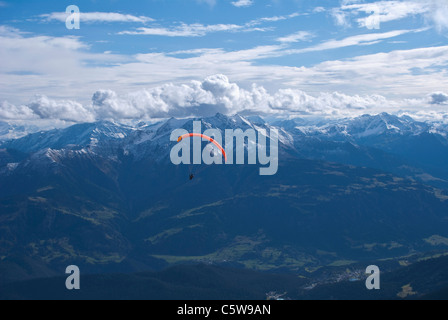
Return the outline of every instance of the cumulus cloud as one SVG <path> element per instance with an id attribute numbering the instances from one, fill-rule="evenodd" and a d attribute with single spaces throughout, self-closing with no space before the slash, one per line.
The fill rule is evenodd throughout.
<path id="1" fill-rule="evenodd" d="M 322 93 L 318 96 L 314 97 L 300 90 L 294 89 L 281 89 L 271 95 L 264 87 L 254 84 L 248 89 L 241 88 L 238 84 L 230 82 L 227 76 L 220 74 L 206 77 L 203 81 L 192 81 L 187 84 L 178 85 L 168 84 L 121 95 L 111 90 L 98 90 L 93 95 L 91 104 L 84 106 L 77 102 L 68 100 L 54 100 L 44 96 L 38 96 L 25 106 L 17 107 L 6 102 L 1 104 L 0 113 L 0 118 L 7 119 L 22 119 L 26 118 L 53 119 L 76 122 L 85 122 L 103 119 L 123 120 L 197 116 L 209 116 L 217 113 L 232 114 L 244 112 L 266 114 L 314 114 L 340 116 L 377 108 L 382 105 L 391 103 L 381 96 L 351 96 L 340 93 Z"/>
<path id="2" fill-rule="evenodd" d="M 119 96 L 113 90 L 98 90 L 93 96 L 92 101 L 95 117 L 102 119 L 141 119 L 195 116 L 208 116 L 219 112 L 224 114 L 247 113 L 252 113 L 276 115 L 315 115 L 333 117 L 342 117 L 359 115 L 364 113 L 393 112 L 404 106 L 417 107 L 418 105 L 410 101 L 398 101 L 390 100 L 380 95 L 349 95 L 338 92 L 323 92 L 315 96 L 298 89 L 282 89 L 270 94 L 264 87 L 254 84 L 248 89 L 241 88 L 238 84 L 231 82 L 226 75 L 218 74 L 206 78 L 202 81 L 192 81 L 187 84 L 180 85 L 168 84 Z M 418 106 L 429 106 L 435 103 L 448 103 L 448 95 L 440 93 L 431 94 L 432 100 L 422 98 Z"/>
<path id="3" fill-rule="evenodd" d="M 280 89 L 272 94 L 262 86 L 254 84 L 248 88 L 243 88 L 236 83 L 231 82 L 227 76 L 220 74 L 207 77 L 202 81 L 193 81 L 183 84 L 167 84 L 124 94 L 118 94 L 112 90 L 98 90 L 93 94 L 91 103 L 83 105 L 75 101 L 67 100 L 56 100 L 43 96 L 37 96 L 28 104 L 21 106 L 15 106 L 7 102 L 1 102 L 0 107 L 0 120 L 33 120 L 38 119 L 73 122 L 91 122 L 97 120 L 123 120 L 148 119 L 175 117 L 206 116 L 214 115 L 218 112 L 225 114 L 248 113 L 254 113 L 264 115 L 311 115 L 331 117 L 350 117 L 368 113 L 390 112 L 395 113 L 404 108 L 408 108 L 421 116 L 430 115 L 433 110 L 431 106 L 448 104 L 448 94 L 437 92 L 421 98 L 412 100 L 390 100 L 380 95 L 349 95 L 338 92 L 323 92 L 316 95 L 311 95 L 301 90 L 292 88 Z"/>
<path id="4" fill-rule="evenodd" d="M 106 90 L 97 91 L 93 96 L 92 101 L 95 112 L 98 117 L 105 118 L 133 119 L 136 118 L 160 118 L 173 116 L 178 117 L 200 115 L 211 115 L 217 112 L 228 113 L 236 112 L 245 106 L 248 107 L 246 99 L 249 94 L 244 90 L 240 89 L 238 85 L 229 82 L 228 77 L 221 75 L 217 75 L 206 78 L 203 82 L 193 81 L 188 84 L 178 85 L 168 84 L 149 89 L 142 90 L 121 96 L 118 96 L 114 91 Z"/>
<path id="5" fill-rule="evenodd" d="M 37 96 L 26 106 L 33 111 L 35 115 L 36 115 L 43 119 L 54 119 L 68 121 L 81 122 L 85 122 L 94 121 L 95 119 L 91 112 L 90 108 L 84 106 L 77 102 L 69 100 L 60 100 L 58 101 L 50 99 L 45 96 Z"/>
<path id="6" fill-rule="evenodd" d="M 40 119 L 60 121 L 77 122 L 93 122 L 96 118 L 91 107 L 92 106 L 84 106 L 77 102 L 69 100 L 54 100 L 42 95 L 34 97 L 28 104 L 16 106 L 6 101 L 0 102 L 0 119 L 5 120 L 36 120 Z"/>
<path id="7" fill-rule="evenodd" d="M 36 118 L 36 117 L 33 112 L 29 107 L 25 106 L 16 106 L 7 102 L 8 101 L 4 101 L 0 103 L 0 119 L 7 120 L 24 120 Z"/>
<path id="8" fill-rule="evenodd" d="M 378 95 L 367 95 L 363 96 L 357 95 L 351 96 L 337 92 L 329 93 L 321 93 L 316 97 L 310 95 L 300 90 L 287 89 L 283 89 L 278 91 L 275 95 L 269 98 L 269 104 L 271 108 L 278 111 L 283 111 L 280 113 L 296 113 L 306 115 L 314 115 L 333 116 L 338 117 L 373 112 L 383 106 L 393 107 L 396 102 L 388 101 L 385 97 Z"/>
<path id="9" fill-rule="evenodd" d="M 238 84 L 230 82 L 227 76 L 220 74 L 205 78 L 203 81 L 194 81 L 181 85 L 167 84 L 122 95 L 118 95 L 114 90 L 100 90 L 94 93 L 91 104 L 86 106 L 72 100 L 54 100 L 44 96 L 36 96 L 31 102 L 24 106 L 15 106 L 6 102 L 0 105 L 0 117 L 4 119 L 54 119 L 67 121 L 80 122 L 92 121 L 102 119 L 113 119 L 117 120 L 163 118 L 167 117 L 206 116 L 220 112 L 226 114 L 232 114 L 242 112 L 253 112 L 265 114 L 297 113 L 302 114 L 333 114 L 344 113 L 344 110 L 361 110 L 376 106 L 385 102 L 385 98 L 372 96 L 349 96 L 338 93 L 324 93 L 316 98 L 311 96 L 300 90 L 288 89 L 283 89 L 273 94 L 268 93 L 264 87 L 253 84 L 250 89 L 243 89 Z"/>

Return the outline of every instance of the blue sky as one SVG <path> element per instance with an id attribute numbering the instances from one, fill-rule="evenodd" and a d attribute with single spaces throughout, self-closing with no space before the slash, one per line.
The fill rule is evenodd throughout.
<path id="1" fill-rule="evenodd" d="M 68 121 L 91 121 L 101 118 L 129 119 L 196 115 L 211 106 L 225 113 L 248 111 L 286 115 L 347 116 L 381 111 L 411 113 L 417 116 L 440 117 L 448 106 L 448 76 L 446 69 L 448 62 L 448 0 L 402 0 L 380 1 L 345 0 L 229 0 L 59 1 L 16 1 L 2 0 L 0 7 L 0 120 L 50 119 Z M 69 4 L 78 6 L 81 12 L 79 30 L 66 28 L 66 8 Z"/>

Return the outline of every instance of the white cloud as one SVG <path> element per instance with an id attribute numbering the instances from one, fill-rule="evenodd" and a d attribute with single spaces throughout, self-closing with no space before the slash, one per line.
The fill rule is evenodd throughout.
<path id="1" fill-rule="evenodd" d="M 160 26 L 146 27 L 142 27 L 132 30 L 121 31 L 117 34 L 124 35 L 151 35 L 156 36 L 179 37 L 202 37 L 210 33 L 223 32 L 241 32 L 268 31 L 272 28 L 264 27 L 256 27 L 262 24 L 271 23 L 294 18 L 301 15 L 297 13 L 292 13 L 292 14 L 281 16 L 264 17 L 252 20 L 246 23 L 240 25 L 236 24 L 218 24 L 206 25 L 198 23 L 190 24 L 182 23 L 166 27 Z"/>
<path id="2" fill-rule="evenodd" d="M 342 1 L 341 7 L 333 9 L 332 14 L 337 25 L 346 26 L 350 26 L 350 18 L 356 18 L 359 27 L 367 27 L 373 16 L 377 17 L 380 23 L 384 23 L 403 19 L 412 16 L 424 16 L 428 22 L 435 26 L 439 33 L 448 28 L 448 2 L 444 0 L 391 0 L 389 1 L 364 2 L 358 1 Z M 365 15 L 362 17 L 357 17 L 361 14 Z"/>
<path id="3" fill-rule="evenodd" d="M 302 15 L 307 15 L 303 13 L 302 14 L 300 13 L 294 12 L 294 13 L 287 15 L 278 16 L 266 17 L 259 18 L 251 21 L 246 24 L 250 26 L 262 24 L 262 23 L 275 22 L 286 20 L 298 17 Z"/>
<path id="4" fill-rule="evenodd" d="M 316 7 L 313 9 L 313 13 L 321 13 L 326 11 L 327 10 L 323 7 L 319 6 L 320 7 Z"/>
<path id="5" fill-rule="evenodd" d="M 86 23 L 109 22 L 122 22 L 145 23 L 154 21 L 154 19 L 144 16 L 137 16 L 112 12 L 81 12 L 80 15 L 81 22 Z M 64 12 L 52 12 L 54 13 L 39 15 L 45 21 L 56 21 L 65 22 L 68 16 L 68 14 Z"/>
<path id="6" fill-rule="evenodd" d="M 448 48 L 444 46 L 385 52 L 332 61 L 327 61 L 308 67 L 295 67 L 258 63 L 262 59 L 280 57 L 290 54 L 298 54 L 348 46 L 365 45 L 412 31 L 403 30 L 350 37 L 340 40 L 331 40 L 303 49 L 291 50 L 284 44 L 262 46 L 241 50 L 230 51 L 218 48 L 203 48 L 173 52 L 159 52 L 129 56 L 120 56 L 112 54 L 89 53 L 89 48 L 80 38 L 37 36 L 22 33 L 12 28 L 0 27 L 0 101 L 6 100 L 15 105 L 26 105 L 29 98 L 35 95 L 46 95 L 57 101 L 77 100 L 84 107 L 89 105 L 92 92 L 104 88 L 114 91 L 119 98 L 123 98 L 123 92 L 131 92 L 150 87 L 157 88 L 166 87 L 163 92 L 169 92 L 166 83 L 173 83 L 172 97 L 176 95 L 177 87 L 188 79 L 200 81 L 211 74 L 225 74 L 248 92 L 252 93 L 251 84 L 256 83 L 260 86 L 252 96 L 262 96 L 260 87 L 274 92 L 286 88 L 293 88 L 317 97 L 323 92 L 339 92 L 352 96 L 369 96 L 380 94 L 392 100 L 415 99 L 426 96 L 429 92 L 444 91 L 448 84 L 445 67 L 448 63 Z M 123 110 L 123 116 L 128 116 L 126 112 L 141 114 L 141 110 L 134 106 L 142 106 L 136 96 L 129 110 Z M 156 99 L 160 104 L 160 108 L 149 113 L 154 114 L 160 109 L 162 114 L 169 103 L 155 94 Z M 192 90 L 209 96 L 208 91 Z M 178 113 L 194 111 L 180 108 Z M 208 102 L 195 97 L 195 101 Z M 72 118 L 83 112 L 78 110 Z M 108 95 L 110 101 L 115 101 Z"/>
<path id="7" fill-rule="evenodd" d="M 333 18 L 335 24 L 338 26 L 342 27 L 347 28 L 351 27 L 351 25 L 348 13 L 344 11 L 339 8 L 334 8 L 330 10 L 330 14 Z"/>
<path id="8" fill-rule="evenodd" d="M 19 29 L 4 25 L 0 25 L 0 37 L 5 37 L 16 38 L 20 37 L 26 33 L 19 30 Z"/>
<path id="9" fill-rule="evenodd" d="M 254 1 L 252 0 L 238 0 L 231 2 L 231 4 L 236 7 L 248 7 L 253 5 L 254 3 Z"/>
<path id="10" fill-rule="evenodd" d="M 347 11 L 354 13 L 363 13 L 369 16 L 366 17 L 358 18 L 357 21 L 360 27 L 366 27 L 367 24 L 372 14 L 378 15 L 381 24 L 382 23 L 402 19 L 411 15 L 421 14 L 427 11 L 426 6 L 423 2 L 397 1 L 378 1 L 380 2 L 352 4 L 343 5 L 341 9 Z"/>
<path id="11" fill-rule="evenodd" d="M 120 96 L 110 90 L 103 90 L 96 92 L 93 96 L 92 100 L 95 112 L 100 118 L 124 119 L 147 118 L 160 118 L 174 116 L 179 117 L 199 115 L 210 115 L 218 112 L 227 113 L 235 113 L 247 107 L 254 107 L 254 103 L 250 103 L 251 94 L 244 90 L 234 83 L 230 83 L 227 77 L 222 75 L 209 76 L 201 82 L 197 81 L 193 81 L 188 84 L 179 85 L 169 84 L 139 91 Z"/>
<path id="12" fill-rule="evenodd" d="M 89 107 L 85 107 L 79 103 L 74 101 L 66 100 L 60 100 L 58 101 L 50 99 L 45 96 L 37 96 L 26 106 L 33 111 L 35 115 L 39 116 L 42 119 L 51 119 L 68 121 L 81 122 L 87 122 L 94 121 L 95 117 L 93 116 L 92 112 Z"/>
<path id="13" fill-rule="evenodd" d="M 107 66 L 129 59 L 122 56 L 110 54 L 89 53 L 89 46 L 78 37 L 70 36 L 62 37 L 38 36 L 5 26 L 0 26 L 0 98 L 17 104 L 17 97 L 23 97 L 19 103 L 24 103 L 31 96 L 38 94 L 57 95 L 69 98 L 78 97 L 87 92 L 88 86 L 84 83 L 92 78 L 92 74 L 96 72 L 96 82 L 100 78 L 104 81 L 108 76 L 103 68 L 100 73 L 101 66 Z M 93 64 L 96 68 L 88 68 Z M 27 98 L 22 94 L 26 92 Z"/>
<path id="14" fill-rule="evenodd" d="M 426 0 L 424 1 L 429 1 L 429 9 L 425 16 L 429 21 L 433 23 L 438 31 L 441 32 L 448 30 L 448 2 L 443 0 Z M 424 0 L 413 0 L 416 1 L 423 2 Z"/>
<path id="15" fill-rule="evenodd" d="M 381 93 L 389 98 L 404 99 L 413 97 L 418 98 L 437 90 L 442 90 L 448 86 L 448 81 L 444 67 L 448 62 L 448 46 L 434 47 L 392 51 L 388 53 L 379 53 L 361 56 L 349 59 L 330 61 L 324 62 L 304 71 L 301 79 L 290 81 L 289 86 L 300 86 L 309 90 L 317 87 L 332 90 L 342 91 L 351 94 L 355 94 L 360 92 Z"/>
<path id="16" fill-rule="evenodd" d="M 15 29 L 4 27 L 0 29 L 0 55 L 3 59 L 0 59 L 0 72 L 12 72 L 29 71 L 38 74 L 50 71 L 62 73 L 75 63 L 73 58 L 75 54 L 89 48 L 89 47 L 78 38 L 73 36 L 61 37 L 37 36 L 27 36 L 23 33 L 19 32 Z M 85 52 L 85 57 L 92 56 Z"/>
<path id="17" fill-rule="evenodd" d="M 16 106 L 7 102 L 8 101 L 4 101 L 0 103 L 0 119 L 5 120 L 18 120 L 31 119 L 35 118 L 35 116 L 32 110 L 26 106 Z"/>
<path id="18" fill-rule="evenodd" d="M 396 105 L 394 101 L 388 101 L 385 97 L 377 95 L 367 95 L 363 96 L 357 95 L 351 96 L 337 92 L 329 93 L 322 92 L 316 97 L 310 95 L 300 90 L 286 89 L 280 89 L 275 95 L 270 98 L 270 105 L 272 109 L 286 113 L 293 113 L 329 116 L 338 117 L 351 116 L 379 110 L 379 106 L 392 108 Z"/>
<path id="19" fill-rule="evenodd" d="M 51 99 L 45 96 L 37 96 L 28 103 L 29 104 L 16 106 L 6 101 L 0 102 L 0 119 L 5 120 L 30 120 L 34 121 L 39 119 L 44 120 L 53 120 L 60 123 L 65 121 L 72 122 L 93 122 L 96 118 L 91 105 L 84 106 L 76 101 L 68 100 L 57 100 Z"/>
<path id="20" fill-rule="evenodd" d="M 44 96 L 37 96 L 26 105 L 19 105 L 17 106 L 5 101 L 0 102 L 0 119 L 5 120 L 35 120 L 39 119 L 75 122 L 90 122 L 96 120 L 91 105 L 86 107 L 75 101 L 67 100 L 54 100 Z"/>
<path id="21" fill-rule="evenodd" d="M 434 128 L 436 128 L 441 125 L 444 126 L 448 125 L 448 113 L 443 111 L 425 110 L 416 110 L 418 111 L 410 112 L 406 111 L 400 112 L 396 115 L 401 116 L 405 115 L 412 117 L 414 120 L 422 122 L 431 122 L 434 124 Z M 446 132 L 446 128 L 445 127 L 442 131 L 442 132 Z"/>
<path id="22" fill-rule="evenodd" d="M 197 116 L 209 116 L 219 112 L 226 114 L 232 114 L 246 112 L 275 115 L 314 115 L 330 117 L 347 117 L 368 113 L 377 113 L 385 111 L 396 113 L 406 107 L 412 109 L 414 113 L 422 111 L 421 106 L 428 108 L 424 112 L 432 112 L 431 105 L 436 104 L 446 104 L 448 100 L 448 95 L 444 93 L 436 93 L 415 101 L 397 100 L 390 100 L 380 95 L 349 95 L 338 92 L 322 92 L 316 95 L 312 95 L 301 90 L 291 88 L 278 90 L 271 94 L 262 86 L 254 84 L 247 90 L 237 84 L 230 82 L 227 76 L 220 74 L 206 77 L 203 81 L 191 81 L 187 83 L 176 85 L 171 83 L 120 95 L 112 90 L 100 90 L 94 93 L 90 104 L 82 105 L 76 101 L 64 100 L 56 100 L 43 96 L 38 96 L 26 105 L 17 107 L 7 102 L 0 103 L 0 119 L 6 120 L 41 119 L 46 120 L 51 119 L 56 121 L 85 122 L 106 119 L 120 120 Z"/>
<path id="23" fill-rule="evenodd" d="M 123 31 L 118 34 L 125 35 L 153 35 L 157 36 L 180 37 L 201 37 L 207 35 L 208 33 L 223 32 L 233 32 L 246 29 L 245 27 L 240 25 L 230 24 L 202 25 L 204 24 L 180 24 L 182 25 L 170 28 L 156 27 L 142 27 L 137 29 L 133 31 Z M 252 29 L 248 31 L 254 31 Z M 261 32 L 261 29 L 257 30 Z"/>
<path id="24" fill-rule="evenodd" d="M 290 89 L 282 89 L 273 94 L 269 94 L 266 89 L 253 83 L 250 90 L 243 89 L 235 83 L 231 83 L 225 75 L 215 75 L 206 78 L 201 82 L 193 81 L 189 84 L 177 85 L 169 84 L 120 96 L 109 90 L 97 91 L 92 98 L 95 114 L 100 118 L 125 119 L 195 116 L 211 115 L 220 112 L 226 114 L 231 114 L 246 111 L 268 114 L 313 114 L 337 116 L 346 115 L 355 111 L 364 111 L 388 104 L 387 98 L 379 96 L 350 96 L 339 93 L 322 93 L 318 97 L 314 97 L 300 90 Z"/>
<path id="25" fill-rule="evenodd" d="M 396 37 L 412 32 L 417 32 L 420 30 L 397 30 L 383 33 L 374 33 L 364 34 L 348 37 L 341 40 L 329 40 L 315 46 L 302 49 L 285 51 L 289 54 L 294 54 L 328 50 L 342 48 L 351 46 L 368 45 L 374 44 L 380 41 Z"/>
<path id="26" fill-rule="evenodd" d="M 282 37 L 278 38 L 277 41 L 284 43 L 290 43 L 295 42 L 306 41 L 314 37 L 314 34 L 310 33 L 312 32 L 304 31 L 298 31 L 298 32 Z"/>

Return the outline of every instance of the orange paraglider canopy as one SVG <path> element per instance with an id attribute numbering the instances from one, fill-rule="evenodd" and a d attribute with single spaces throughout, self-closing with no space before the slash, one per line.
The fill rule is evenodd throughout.
<path id="1" fill-rule="evenodd" d="M 222 153 L 226 163 L 227 161 L 227 156 L 225 151 L 223 147 L 215 140 L 205 135 L 197 133 L 189 133 L 184 135 L 183 135 L 178 138 L 178 142 L 179 142 L 186 138 L 195 137 L 199 137 L 209 141 L 215 145 Z"/>

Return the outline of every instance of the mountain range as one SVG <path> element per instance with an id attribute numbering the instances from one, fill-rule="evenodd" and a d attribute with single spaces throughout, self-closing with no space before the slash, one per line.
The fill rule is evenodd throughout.
<path id="1" fill-rule="evenodd" d="M 0 284 L 58 275 L 67 265 L 76 264 L 89 273 L 134 272 L 160 270 L 173 265 L 189 263 L 202 263 L 269 272 L 286 273 L 309 277 L 325 268 L 337 268 L 373 262 L 399 266 L 413 257 L 445 253 L 448 247 L 448 128 L 445 124 L 420 122 L 406 116 L 399 117 L 388 114 L 366 115 L 353 119 L 332 120 L 282 119 L 267 122 L 260 116 L 219 115 L 197 119 L 169 119 L 155 123 L 141 122 L 132 126 L 106 121 L 78 124 L 62 129 L 36 132 L 17 139 L 8 139 L 0 143 Z M 168 137 L 175 128 L 183 128 L 191 132 L 193 120 L 201 121 L 203 128 L 255 130 L 276 128 L 279 132 L 279 171 L 275 176 L 259 177 L 258 166 L 248 165 L 173 165 L 168 157 L 173 144 Z M 191 172 L 196 177 L 190 181 Z"/>

